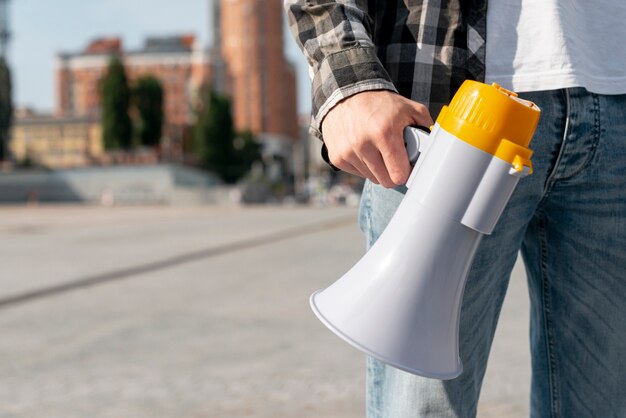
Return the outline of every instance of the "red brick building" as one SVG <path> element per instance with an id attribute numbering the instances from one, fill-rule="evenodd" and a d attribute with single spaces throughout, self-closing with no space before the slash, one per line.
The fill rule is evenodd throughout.
<path id="1" fill-rule="evenodd" d="M 300 137 L 297 115 L 296 76 L 294 67 L 286 61 L 284 54 L 282 0 L 212 0 L 214 18 L 212 24 L 214 44 L 211 49 L 200 48 L 192 35 L 184 36 L 148 39 L 142 49 L 135 51 L 125 51 L 119 38 L 98 39 L 89 44 L 85 50 L 74 54 L 60 54 L 57 59 L 56 76 L 56 116 L 98 115 L 100 111 L 100 79 L 105 75 L 111 55 L 116 54 L 122 57 L 130 84 L 143 75 L 152 74 L 163 83 L 165 94 L 165 136 L 170 138 L 174 144 L 180 144 L 186 130 L 194 121 L 193 107 L 198 89 L 204 83 L 210 83 L 217 90 L 231 96 L 236 130 L 250 130 L 258 136 L 264 144 L 264 152 L 270 171 L 283 174 L 290 171 L 292 147 L 294 141 Z"/>
<path id="2" fill-rule="evenodd" d="M 220 51 L 226 65 L 226 73 L 231 87 L 235 124 L 238 130 L 249 129 L 262 139 L 267 173 L 271 178 L 278 179 L 293 171 L 293 143 L 300 138 L 297 114 L 296 75 L 294 67 L 285 60 L 284 49 L 282 0 L 213 0 L 213 15 L 220 17 L 214 24 L 214 48 Z"/>
<path id="3" fill-rule="evenodd" d="M 282 0 L 220 0 L 220 21 L 221 27 L 219 45 L 227 67 L 227 72 L 232 84 L 232 92 L 236 126 L 241 129 L 247 128 L 258 134 L 265 133 L 282 135 L 292 138 L 298 138 L 295 68 L 286 61 L 284 54 L 283 33 Z"/>
<path id="4" fill-rule="evenodd" d="M 123 60 L 130 85 L 144 75 L 152 75 L 161 81 L 164 89 L 165 125 L 164 135 L 175 144 L 180 142 L 186 129 L 193 121 L 193 105 L 198 88 L 204 83 L 211 83 L 211 64 L 208 51 L 197 46 L 193 35 L 182 36 L 147 39 L 143 48 L 136 51 L 124 51 L 120 38 L 99 39 L 90 43 L 84 51 L 74 54 L 61 54 L 57 57 L 56 76 L 56 115 L 61 117 L 70 116 L 98 115 L 100 111 L 100 80 L 105 75 L 112 55 L 119 55 Z"/>

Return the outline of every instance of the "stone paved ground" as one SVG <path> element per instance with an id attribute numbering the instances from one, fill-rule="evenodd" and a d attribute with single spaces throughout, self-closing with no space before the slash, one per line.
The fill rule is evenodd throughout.
<path id="1" fill-rule="evenodd" d="M 175 208 L 159 207 L 137 208 L 43 207 L 39 208 L 0 208 L 0 418 L 156 417 L 355 418 L 363 416 L 364 356 L 336 338 L 315 319 L 308 307 L 308 294 L 333 282 L 361 256 L 363 247 L 354 209 L 280 208 Z M 522 272 L 515 273 L 504 308 L 480 404 L 480 417 L 523 417 L 528 415 L 527 297 Z"/>

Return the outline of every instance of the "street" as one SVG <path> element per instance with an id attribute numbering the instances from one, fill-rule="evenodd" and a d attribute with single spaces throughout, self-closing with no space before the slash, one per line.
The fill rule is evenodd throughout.
<path id="1" fill-rule="evenodd" d="M 338 279 L 364 252 L 364 241 L 356 223 L 355 208 L 223 207 L 118 207 L 46 206 L 0 208 L 0 418 L 156 417 L 353 418 L 364 417 L 364 355 L 337 338 L 316 319 L 308 306 L 308 295 Z M 479 407 L 479 417 L 527 417 L 530 370 L 528 348 L 528 299 L 524 275 L 518 263 L 512 278 L 493 347 Z"/>

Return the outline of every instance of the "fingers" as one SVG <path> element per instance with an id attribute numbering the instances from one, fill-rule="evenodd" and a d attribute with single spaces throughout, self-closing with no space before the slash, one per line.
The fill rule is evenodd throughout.
<path id="1" fill-rule="evenodd" d="M 352 153 L 339 157 L 329 156 L 332 164 L 343 171 L 368 179 L 376 184 L 380 184 L 380 180 L 372 172 L 366 163 L 361 160 L 356 154 Z"/>
<path id="2" fill-rule="evenodd" d="M 344 171 L 364 177 L 387 188 L 405 184 L 410 174 L 411 169 L 403 139 L 403 129 L 409 125 L 419 125 L 430 126 L 434 123 L 426 107 L 403 97 L 394 92 L 384 91 L 372 91 L 357 94 L 344 99 L 332 108 L 322 122 L 322 129 L 331 163 Z"/>
<path id="3" fill-rule="evenodd" d="M 382 185 L 386 187 L 392 187 L 405 184 L 411 172 L 411 167 L 404 142 L 403 133 L 405 126 L 413 124 L 431 127 L 434 123 L 427 107 L 419 103 L 405 98 L 400 98 L 409 106 L 403 106 L 396 115 L 397 119 L 390 119 L 389 123 L 381 127 L 373 141 L 376 145 L 377 152 L 375 157 L 370 149 L 370 157 L 366 161 L 370 169 L 377 177 Z"/>
<path id="4" fill-rule="evenodd" d="M 405 184 L 410 172 L 410 167 L 403 142 L 393 141 L 401 145 L 387 149 L 386 154 L 388 155 L 387 160 L 381 154 L 380 149 L 373 143 L 368 142 L 359 147 L 358 153 L 352 152 L 331 159 L 332 163 L 339 168 L 344 171 L 367 178 L 376 184 L 380 184 L 387 188 L 391 188 L 400 185 Z"/>
<path id="5" fill-rule="evenodd" d="M 402 134 L 396 134 L 392 139 L 384 142 L 380 149 L 380 155 L 389 178 L 394 185 L 400 185 L 405 184 L 410 174 L 411 169 Z"/>
<path id="6" fill-rule="evenodd" d="M 363 161 L 353 154 L 354 158 L 349 161 L 349 163 L 354 169 L 358 171 L 356 174 L 360 176 L 368 179 L 373 182 L 377 184 L 381 184 L 379 177 L 374 173 L 373 173 L 368 164 Z"/>
<path id="7" fill-rule="evenodd" d="M 398 185 L 393 182 L 383 159 L 378 149 L 373 144 L 369 144 L 363 147 L 361 155 L 365 164 L 376 179 L 376 183 L 380 184 L 387 188 L 394 187 Z"/>

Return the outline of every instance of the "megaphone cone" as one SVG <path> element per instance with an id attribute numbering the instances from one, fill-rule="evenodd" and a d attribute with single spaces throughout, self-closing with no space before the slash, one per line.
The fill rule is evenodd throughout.
<path id="1" fill-rule="evenodd" d="M 312 309 L 321 321 L 340 337 L 362 351 L 395 367 L 412 373 L 439 379 L 450 379 L 458 376 L 463 369 L 458 354 L 458 333 L 461 299 L 467 273 L 481 234 L 459 223 L 441 217 L 428 208 L 401 205 L 382 235 L 362 259 L 344 276 L 325 290 L 314 293 L 310 300 Z"/>
<path id="2" fill-rule="evenodd" d="M 340 337 L 362 351 L 401 370 L 437 379 L 453 379 L 462 372 L 458 339 L 462 297 L 467 275 L 482 235 L 491 233 L 520 178 L 531 172 L 529 142 L 538 120 L 539 111 L 536 105 L 516 98 L 514 94 L 498 87 L 475 82 L 465 82 L 449 106 L 443 110 L 430 136 L 410 128 L 405 130 L 408 153 L 419 157 L 407 184 L 408 191 L 383 233 L 361 260 L 341 278 L 329 287 L 312 295 L 310 301 L 312 309 L 322 322 Z"/>

